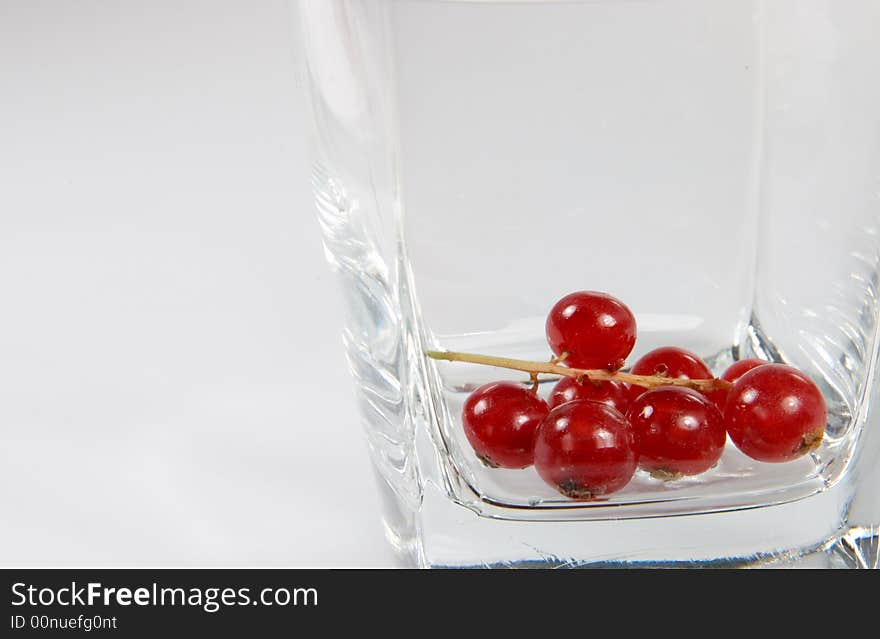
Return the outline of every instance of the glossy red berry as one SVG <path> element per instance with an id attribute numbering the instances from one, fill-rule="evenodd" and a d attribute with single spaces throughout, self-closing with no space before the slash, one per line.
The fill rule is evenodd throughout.
<path id="1" fill-rule="evenodd" d="M 634 434 L 625 417 L 618 411 L 603 403 L 581 400 L 566 403 L 552 409 L 538 430 L 535 446 L 535 467 L 542 479 L 561 493 L 573 499 L 586 500 L 621 490 L 631 479 L 639 461 Z"/>
<path id="2" fill-rule="evenodd" d="M 817 448 L 821 443 L 827 418 L 826 406 L 820 390 L 806 375 L 791 367 L 779 364 L 766 364 L 752 369 L 741 376 L 730 391 L 724 410 L 725 426 L 732 440 L 743 453 L 759 461 L 782 462 L 797 458 Z"/>
<path id="3" fill-rule="evenodd" d="M 726 434 L 721 414 L 713 402 L 697 391 L 688 388 L 668 386 L 656 388 L 643 393 L 633 402 L 627 415 L 636 435 L 640 454 L 640 467 L 663 479 L 674 479 L 683 476 L 700 474 L 713 467 L 721 457 L 726 440 Z"/>
<path id="4" fill-rule="evenodd" d="M 730 365 L 721 376 L 721 379 L 733 383 L 737 381 L 742 375 L 756 367 L 769 363 L 766 361 L 754 358 L 746 358 L 748 359 L 739 360 Z"/>
<path id="5" fill-rule="evenodd" d="M 631 374 L 651 376 L 664 376 L 674 379 L 712 379 L 713 375 L 705 363 L 696 354 L 681 348 L 668 346 L 655 349 L 642 356 L 631 369 Z M 634 399 L 646 391 L 644 387 L 630 386 L 630 398 Z"/>
<path id="6" fill-rule="evenodd" d="M 465 402 L 462 415 L 464 430 L 467 438 L 478 457 L 489 466 L 507 468 L 525 468 L 533 463 L 535 432 L 550 410 L 547 404 L 527 387 L 511 382 L 494 382 L 482 386 L 471 393 Z"/>
<path id="7" fill-rule="evenodd" d="M 569 377 L 565 377 L 556 383 L 548 399 L 548 403 L 551 409 L 568 402 L 580 400 L 590 400 L 604 403 L 624 414 L 625 414 L 629 404 L 628 388 L 623 384 L 615 381 L 595 382 L 588 379 L 579 380 Z"/>
<path id="8" fill-rule="evenodd" d="M 757 367 L 769 363 L 763 360 L 752 358 L 748 358 L 735 362 L 725 370 L 720 379 L 734 384 L 740 377 L 750 370 Z M 722 413 L 729 393 L 729 389 L 721 389 L 706 394 L 717 406 Z"/>
<path id="9" fill-rule="evenodd" d="M 636 320 L 629 308 L 616 298 L 601 292 L 583 291 L 570 294 L 559 300 L 552 308 L 546 320 L 546 335 L 552 350 L 558 357 L 567 352 L 565 364 L 575 368 L 616 370 L 622 366 L 633 347 L 636 339 Z"/>

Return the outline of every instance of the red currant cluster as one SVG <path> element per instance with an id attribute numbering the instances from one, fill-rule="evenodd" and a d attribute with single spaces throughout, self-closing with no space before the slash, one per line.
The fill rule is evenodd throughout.
<path id="1" fill-rule="evenodd" d="M 524 468 L 534 464 L 541 478 L 564 495 L 576 499 L 590 499 L 617 491 L 629 482 L 638 466 L 660 479 L 675 479 L 705 472 L 719 461 L 728 435 L 741 452 L 761 462 L 781 462 L 795 459 L 821 445 L 827 415 L 823 396 L 811 379 L 792 367 L 751 359 L 737 361 L 717 380 L 699 356 L 677 347 L 662 347 L 645 354 L 627 374 L 620 370 L 636 341 L 636 323 L 633 314 L 622 302 L 602 292 L 576 292 L 558 300 L 545 322 L 548 341 L 556 357 L 548 363 L 457 353 L 428 353 L 433 358 L 486 364 L 530 372 L 535 383 L 532 388 L 512 382 L 493 382 L 480 387 L 468 396 L 463 409 L 463 429 L 478 458 L 491 467 Z M 537 393 L 538 373 L 562 375 L 546 402 Z"/>

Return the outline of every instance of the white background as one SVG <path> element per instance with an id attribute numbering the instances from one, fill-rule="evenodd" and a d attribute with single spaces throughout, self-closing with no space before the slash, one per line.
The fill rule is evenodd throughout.
<path id="1" fill-rule="evenodd" d="M 323 258 L 309 192 L 302 98 L 295 75 L 296 31 L 284 0 L 0 0 L 0 514 L 0 565 L 121 565 L 382 566 L 394 563 L 381 531 L 377 500 L 340 341 L 340 298 Z"/>

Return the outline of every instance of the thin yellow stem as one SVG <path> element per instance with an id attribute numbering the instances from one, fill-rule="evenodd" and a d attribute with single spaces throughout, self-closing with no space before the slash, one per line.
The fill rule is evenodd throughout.
<path id="1" fill-rule="evenodd" d="M 663 386 L 678 386 L 687 387 L 706 392 L 731 389 L 732 383 L 716 378 L 708 379 L 680 379 L 661 376 L 649 376 L 597 369 L 581 369 L 568 367 L 554 362 L 541 362 L 477 354 L 448 351 L 425 351 L 428 358 L 453 362 L 463 362 L 521 371 L 530 373 L 533 377 L 540 373 L 570 377 L 578 379 L 584 378 L 594 381 L 616 381 L 648 388 Z"/>

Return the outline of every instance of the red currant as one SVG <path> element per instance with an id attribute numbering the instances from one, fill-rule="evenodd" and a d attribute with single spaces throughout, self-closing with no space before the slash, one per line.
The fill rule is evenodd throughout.
<path id="1" fill-rule="evenodd" d="M 631 374 L 651 376 L 664 376 L 674 379 L 710 379 L 714 377 L 704 362 L 696 354 L 681 348 L 668 346 L 655 349 L 642 356 L 631 369 Z M 630 398 L 634 399 L 645 392 L 645 388 L 633 385 L 630 389 Z"/>
<path id="2" fill-rule="evenodd" d="M 622 413 L 626 412 L 629 402 L 628 389 L 624 384 L 614 381 L 598 382 L 585 379 L 581 381 L 570 377 L 563 377 L 555 386 L 549 397 L 548 403 L 551 409 L 568 402 L 579 400 L 588 400 L 597 401 L 608 405 Z"/>
<path id="3" fill-rule="evenodd" d="M 783 462 L 797 458 L 817 448 L 821 443 L 827 418 L 826 406 L 820 390 L 806 375 L 791 367 L 779 364 L 765 364 L 746 372 L 735 383 L 729 394 L 724 411 L 725 426 L 732 440 L 742 452 L 756 460 L 768 462 Z"/>
<path id="4" fill-rule="evenodd" d="M 735 383 L 742 375 L 756 367 L 767 363 L 766 361 L 753 358 L 749 358 L 734 362 L 719 378 L 730 383 Z M 730 391 L 725 389 L 721 389 L 706 394 L 715 404 L 723 412 L 726 401 Z"/>
<path id="5" fill-rule="evenodd" d="M 552 308 L 546 320 L 546 335 L 552 350 L 558 357 L 567 352 L 565 363 L 575 368 L 616 370 L 622 366 L 633 347 L 636 339 L 636 322 L 634 316 L 627 306 L 615 298 L 604 293 L 589 291 L 571 293 L 559 300 Z"/>
<path id="6" fill-rule="evenodd" d="M 483 462 L 492 467 L 515 468 L 525 468 L 533 463 L 535 432 L 550 410 L 547 404 L 530 389 L 512 382 L 494 382 L 482 386 L 470 394 L 464 404 L 462 418 L 465 434 L 476 454 Z"/>
<path id="7" fill-rule="evenodd" d="M 713 467 L 721 457 L 726 440 L 726 434 L 721 414 L 715 405 L 702 394 L 689 388 L 668 386 L 647 391 L 637 398 L 626 415 L 636 434 L 640 455 L 639 466 L 662 479 L 672 479 L 701 473 Z"/>
<path id="8" fill-rule="evenodd" d="M 622 488 L 631 480 L 638 462 L 638 454 L 633 430 L 623 415 L 606 404 L 587 400 L 569 402 L 552 409 L 538 430 L 535 446 L 534 464 L 543 480 L 563 494 L 574 499 L 585 500 L 611 493 Z"/>

